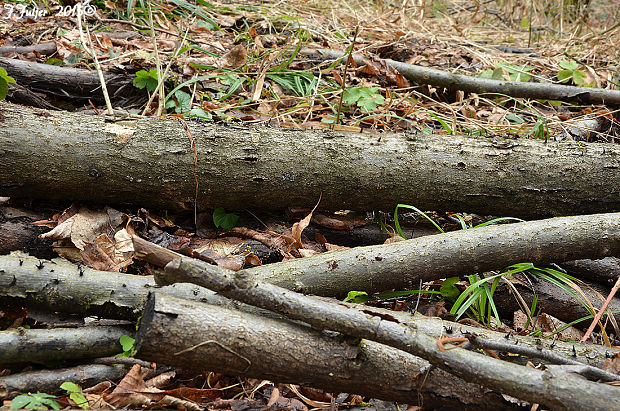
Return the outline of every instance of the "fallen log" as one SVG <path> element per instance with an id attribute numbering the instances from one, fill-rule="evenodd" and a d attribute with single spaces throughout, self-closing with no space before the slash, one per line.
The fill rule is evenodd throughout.
<path id="1" fill-rule="evenodd" d="M 482 78 L 458 74 L 446 71 L 401 62 L 388 59 L 381 59 L 388 65 L 396 69 L 408 80 L 421 84 L 428 84 L 453 90 L 459 90 L 481 94 L 490 93 L 534 99 L 570 101 L 576 101 L 585 104 L 606 104 L 614 106 L 620 105 L 620 90 L 616 90 L 596 88 L 571 86 L 562 84 L 507 81 Z M 345 53 L 339 51 L 323 49 L 303 49 L 302 54 L 313 56 L 317 55 L 325 59 L 341 59 Z M 353 54 L 352 58 L 359 65 L 365 65 L 365 57 Z"/>
<path id="2" fill-rule="evenodd" d="M 134 334 L 130 326 L 98 326 L 93 327 L 17 330 L 10 330 L 0 331 L 0 364 L 30 362 L 36 362 L 43 363 L 68 359 L 79 359 L 103 357 L 115 355 L 124 352 L 119 342 L 121 336 Z"/>
<path id="3" fill-rule="evenodd" d="M 500 393 L 489 391 L 473 381 L 467 382 L 435 367 L 428 367 L 428 362 L 399 350 L 369 341 L 360 342 L 349 338 L 343 338 L 336 333 L 326 334 L 302 325 L 180 299 L 155 292 L 149 299 L 136 340 L 137 357 L 150 361 L 192 369 L 218 372 L 228 375 L 235 375 L 317 387 L 329 392 L 344 392 L 360 394 L 376 398 L 433 408 L 511 409 L 517 406 L 503 399 Z"/>
<path id="4" fill-rule="evenodd" d="M 310 257 L 285 261 L 275 264 L 260 266 L 244 270 L 260 279 L 301 293 L 329 296 L 345 296 L 351 290 L 374 292 L 392 289 L 417 289 L 420 280 L 427 281 L 448 277 L 502 269 L 510 265 L 525 262 L 540 264 L 584 258 L 601 258 L 620 254 L 620 213 L 609 213 L 584 216 L 563 217 L 510 224 L 493 225 L 427 236 L 389 244 L 361 247 L 348 250 L 327 252 Z M 134 245 L 137 252 L 143 254 L 148 261 L 157 264 L 162 262 L 157 259 L 174 259 L 177 254 L 169 250 L 162 249 L 151 257 L 152 245 L 143 239 L 135 238 Z"/>
<path id="5" fill-rule="evenodd" d="M 83 315 L 96 315 L 108 318 L 136 321 L 142 316 L 149 294 L 153 291 L 189 301 L 209 304 L 225 309 L 238 310 L 261 316 L 274 316 L 271 312 L 230 300 L 207 289 L 191 284 L 178 284 L 157 288 L 153 276 L 140 276 L 100 271 L 78 266 L 62 259 L 47 261 L 27 256 L 12 256 L 0 256 L 0 304 L 4 306 L 11 304 L 44 310 Z M 555 350 L 566 355 L 573 355 L 591 365 L 600 367 L 601 363 L 616 351 L 598 345 L 584 344 L 573 344 L 524 336 L 513 336 L 519 344 Z M 503 338 L 506 334 L 418 315 L 415 319 L 417 326 L 425 333 L 438 338 L 445 334 L 445 328 L 476 333 L 486 338 Z M 399 316 L 398 312 L 390 312 L 390 315 Z M 566 321 L 571 320 L 558 315 Z M 405 321 L 411 318 L 407 315 Z"/>
<path id="6" fill-rule="evenodd" d="M 26 61 L 4 57 L 0 57 L 0 67 L 5 69 L 9 75 L 15 78 L 16 82 L 34 92 L 43 92 L 65 98 L 70 96 L 75 99 L 87 99 L 102 100 L 101 83 L 95 70 L 91 70 L 59 66 Z M 125 95 L 135 93 L 132 83 L 132 77 L 125 74 L 106 72 L 104 76 L 107 89 L 112 97 L 126 89 Z"/>
<path id="7" fill-rule="evenodd" d="M 414 321 L 403 323 L 393 316 L 369 308 L 357 309 L 350 305 L 302 295 L 276 286 L 259 281 L 246 271 L 233 272 L 200 261 L 180 256 L 166 264 L 164 272 L 156 275 L 156 281 L 160 284 L 171 284 L 177 282 L 190 282 L 213 290 L 223 295 L 285 316 L 290 319 L 302 321 L 316 329 L 334 331 L 355 337 L 363 338 L 394 347 L 427 360 L 432 364 L 464 379 L 475 380 L 492 389 L 535 403 L 554 408 L 580 409 L 584 408 L 606 410 L 620 406 L 620 399 L 617 395 L 617 388 L 585 380 L 571 372 L 578 371 L 572 366 L 541 371 L 513 364 L 456 347 L 449 350 L 442 349 L 435 338 L 420 332 Z"/>
<path id="8" fill-rule="evenodd" d="M 620 146 L 600 143 L 550 142 L 531 140 L 414 134 L 356 133 L 251 127 L 188 121 L 190 136 L 178 120 L 154 118 L 120 119 L 26 108 L 2 102 L 0 106 L 0 195 L 51 200 L 73 200 L 193 211 L 196 189 L 198 209 L 225 207 L 231 209 L 247 207 L 274 208 L 313 205 L 322 194 L 321 207 L 328 209 L 381 209 L 391 211 L 397 203 L 408 203 L 422 209 L 458 211 L 529 218 L 554 215 L 569 215 L 620 210 L 620 178 Z M 194 153 L 191 147 L 191 138 L 196 142 L 197 157 L 196 186 L 193 171 Z"/>
<path id="9" fill-rule="evenodd" d="M 106 318 L 136 321 L 142 313 L 149 292 L 153 291 L 156 287 L 152 277 L 105 272 L 79 266 L 62 259 L 56 259 L 52 261 L 42 260 L 28 256 L 0 256 L 0 302 L 4 306 L 9 304 L 39 309 Z M 179 284 L 159 290 L 178 297 L 216 304 L 226 305 L 234 303 L 200 287 L 188 284 Z"/>

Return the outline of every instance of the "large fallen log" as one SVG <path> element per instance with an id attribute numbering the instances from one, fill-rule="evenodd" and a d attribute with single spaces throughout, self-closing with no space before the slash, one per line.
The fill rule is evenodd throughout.
<path id="1" fill-rule="evenodd" d="M 196 187 L 193 172 L 194 154 L 191 139 L 196 142 L 198 191 L 197 204 L 199 209 L 221 206 L 233 209 L 247 207 L 276 208 L 313 205 L 322 194 L 321 207 L 335 209 L 377 209 L 392 210 L 397 203 L 408 203 L 423 209 L 462 211 L 527 218 L 554 215 L 569 215 L 620 210 L 620 145 L 596 144 L 491 138 L 413 134 L 355 133 L 240 126 L 187 121 L 191 137 L 178 120 L 150 118 L 114 120 L 105 117 L 31 109 L 0 102 L 0 196 L 89 201 L 107 204 L 127 204 L 168 209 L 193 209 Z"/>

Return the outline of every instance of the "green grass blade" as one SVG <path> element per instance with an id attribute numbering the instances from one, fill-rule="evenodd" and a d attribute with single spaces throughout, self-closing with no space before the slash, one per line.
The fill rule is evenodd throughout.
<path id="1" fill-rule="evenodd" d="M 526 221 L 518 218 L 508 217 L 502 217 L 500 218 L 496 218 L 480 224 L 479 224 L 474 227 L 483 227 L 489 225 L 495 224 L 501 221 L 509 221 L 511 220 L 519 222 L 524 222 Z"/>
<path id="2" fill-rule="evenodd" d="M 404 204 L 398 204 L 396 207 L 394 215 L 395 217 L 395 225 L 397 225 L 397 232 L 399 227 L 401 226 L 397 224 L 397 212 L 398 208 L 406 208 L 414 210 L 416 212 L 425 218 L 429 221 L 442 233 L 444 233 L 444 230 L 428 216 L 428 215 L 417 208 L 413 206 Z M 400 234 L 402 233 L 402 229 L 399 233 Z"/>

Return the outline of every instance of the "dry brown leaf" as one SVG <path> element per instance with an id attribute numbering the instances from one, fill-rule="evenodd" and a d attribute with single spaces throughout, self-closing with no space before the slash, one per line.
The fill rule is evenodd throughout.
<path id="1" fill-rule="evenodd" d="M 222 67 L 233 68 L 237 68 L 245 64 L 247 56 L 247 51 L 242 44 L 238 44 L 238 45 L 234 47 L 228 52 L 221 57 L 221 63 Z"/>
<path id="2" fill-rule="evenodd" d="M 106 401 L 116 408 L 126 407 L 131 405 L 148 406 L 152 403 L 152 398 L 149 397 L 148 393 L 161 393 L 161 391 L 155 388 L 147 387 L 144 381 L 140 365 L 136 364 L 131 369 L 127 375 L 121 380 L 116 388 L 108 395 L 104 397 Z"/>
<path id="3" fill-rule="evenodd" d="M 321 199 L 319 197 L 319 200 L 315 206 L 309 214 L 303 219 L 297 223 L 294 224 L 291 230 L 291 234 L 294 241 L 293 244 L 298 250 L 302 249 L 303 247 L 301 240 L 301 235 L 303 231 L 309 224 L 312 217 L 313 213 L 319 204 Z"/>
<path id="4" fill-rule="evenodd" d="M 603 363 L 601 367 L 603 370 L 612 373 L 616 374 L 620 374 L 620 353 L 615 353 L 613 357 L 611 358 L 607 358 Z"/>

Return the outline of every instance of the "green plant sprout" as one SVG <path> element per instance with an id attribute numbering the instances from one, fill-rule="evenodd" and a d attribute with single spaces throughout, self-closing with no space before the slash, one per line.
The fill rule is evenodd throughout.
<path id="1" fill-rule="evenodd" d="M 10 83 L 14 83 L 16 82 L 14 78 L 8 75 L 8 74 L 5 69 L 1 68 L 0 69 L 0 100 L 4 100 L 5 99 L 8 92 L 8 84 Z"/>
<path id="2" fill-rule="evenodd" d="M 157 87 L 158 83 L 157 69 L 152 69 L 147 72 L 146 70 L 141 70 L 135 73 L 135 77 L 133 81 L 134 86 L 140 89 L 146 88 L 149 92 L 154 92 Z"/>
<path id="3" fill-rule="evenodd" d="M 369 112 L 375 110 L 379 105 L 383 105 L 385 102 L 385 98 L 378 92 L 380 87 L 373 87 L 369 88 L 361 86 L 345 89 L 343 97 L 343 103 L 350 105 L 356 104 L 363 112 Z"/>
<path id="4" fill-rule="evenodd" d="M 176 113 L 180 114 L 189 112 L 191 109 L 191 96 L 187 93 L 181 90 L 177 90 L 174 94 L 175 100 L 169 99 L 171 100 L 166 101 L 165 105 L 166 109 L 173 108 Z"/>
<path id="5" fill-rule="evenodd" d="M 88 401 L 85 397 L 80 386 L 72 382 L 66 381 L 59 387 L 66 391 L 69 395 L 70 400 L 74 402 L 77 406 L 83 409 L 88 409 L 89 407 Z"/>
<path id="6" fill-rule="evenodd" d="M 213 215 L 213 221 L 216 227 L 221 228 L 226 231 L 231 230 L 236 224 L 238 219 L 238 215 L 231 213 L 226 213 L 225 209 L 220 207 L 214 210 Z"/>
<path id="7" fill-rule="evenodd" d="M 124 335 L 120 337 L 119 341 L 123 350 L 124 351 L 120 354 L 116 355 L 118 357 L 132 357 L 134 356 L 136 352 L 135 347 L 135 339 L 126 335 Z"/>
<path id="8" fill-rule="evenodd" d="M 589 86 L 585 84 L 586 73 L 583 71 L 578 69 L 578 66 L 576 62 L 571 60 L 570 61 L 564 60 L 558 64 L 564 69 L 558 71 L 557 78 L 562 83 L 571 83 L 580 86 Z"/>
<path id="9" fill-rule="evenodd" d="M 457 319 L 467 312 L 481 323 L 490 324 L 493 316 L 500 326 L 499 315 L 493 300 L 493 296 L 501 278 L 511 274 L 527 271 L 544 279 L 554 284 L 570 294 L 580 302 L 587 310 L 591 311 L 588 305 L 573 290 L 575 278 L 569 275 L 550 268 L 539 268 L 530 263 L 519 263 L 509 267 L 504 272 L 488 277 L 479 279 L 477 274 L 466 276 L 470 285 L 459 295 L 452 288 L 459 278 L 454 277 L 444 280 L 444 284 L 448 282 L 447 286 L 441 290 L 441 295 L 449 301 L 454 301 L 451 313 L 456 315 Z M 396 231 L 401 237 L 406 238 L 398 220 L 398 209 L 405 208 L 413 210 L 431 222 L 443 234 L 443 229 L 425 213 L 413 206 L 405 204 L 398 204 L 395 209 L 394 220 Z M 502 221 L 513 221 L 522 222 L 525 220 L 509 217 L 504 217 L 493 219 L 475 226 L 468 224 L 460 214 L 454 214 L 461 224 L 462 229 L 467 229 L 495 224 Z M 531 314 L 535 310 L 537 302 L 536 296 L 531 308 L 525 307 L 524 311 L 528 316 L 528 323 L 532 320 Z M 386 226 L 381 222 L 382 227 L 389 233 Z"/>
<path id="10" fill-rule="evenodd" d="M 50 394 L 37 392 L 33 394 L 23 394 L 16 397 L 11 401 L 10 409 L 21 409 L 44 410 L 52 409 L 57 410 L 62 408 L 56 400 L 56 396 Z"/>
<path id="11" fill-rule="evenodd" d="M 271 72 L 266 74 L 266 78 L 293 92 L 300 97 L 305 97 L 311 94 L 317 83 L 318 79 L 311 73 L 307 72 L 292 71 Z"/>

